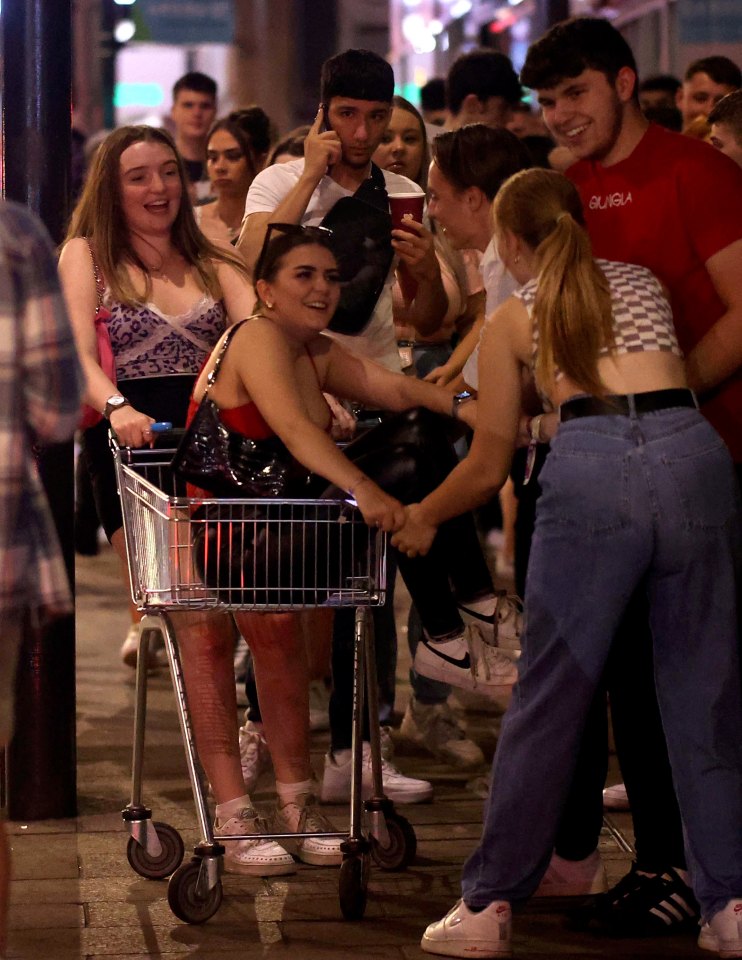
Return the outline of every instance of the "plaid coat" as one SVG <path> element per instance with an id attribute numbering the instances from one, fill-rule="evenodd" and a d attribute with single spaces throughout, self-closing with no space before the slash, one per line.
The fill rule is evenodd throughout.
<path id="1" fill-rule="evenodd" d="M 9 608 L 26 607 L 59 614 L 71 610 L 71 595 L 56 533 L 31 449 L 34 441 L 51 442 L 66 440 L 73 434 L 79 417 L 83 378 L 57 277 L 56 264 L 50 241 L 42 226 L 26 209 L 6 202 L 0 205 L 0 614 Z"/>

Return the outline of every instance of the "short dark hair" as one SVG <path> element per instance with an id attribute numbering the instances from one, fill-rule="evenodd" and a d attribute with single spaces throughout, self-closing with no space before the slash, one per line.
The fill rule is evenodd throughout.
<path id="1" fill-rule="evenodd" d="M 650 122 L 657 124 L 675 132 L 681 132 L 683 128 L 683 124 L 682 113 L 676 107 L 662 106 L 650 107 L 643 110 L 644 117 Z"/>
<path id="2" fill-rule="evenodd" d="M 742 146 L 742 90 L 737 90 L 723 97 L 714 107 L 708 117 L 709 124 L 720 123 L 727 125 L 738 143 Z"/>
<path id="3" fill-rule="evenodd" d="M 674 97 L 681 85 L 681 81 L 677 77 L 667 74 L 659 74 L 648 77 L 639 84 L 639 92 L 664 92 Z"/>
<path id="4" fill-rule="evenodd" d="M 304 246 L 320 246 L 326 249 L 337 259 L 337 253 L 332 231 L 298 225 L 270 224 L 255 270 L 254 283 L 261 279 L 271 282 L 281 267 L 283 259 L 291 250 Z"/>
<path id="5" fill-rule="evenodd" d="M 456 189 L 462 191 L 476 185 L 491 202 L 503 182 L 515 173 L 532 166 L 531 155 L 520 139 L 504 128 L 495 128 L 482 124 L 468 124 L 456 130 L 444 132 L 435 138 L 432 143 L 433 160 L 443 175 Z"/>
<path id="6" fill-rule="evenodd" d="M 198 71 L 192 71 L 179 78 L 174 85 L 172 91 L 172 96 L 173 102 L 182 90 L 190 90 L 210 96 L 215 101 L 217 97 L 217 84 L 212 78 Z"/>
<path id="7" fill-rule="evenodd" d="M 445 79 L 438 77 L 431 79 L 420 88 L 420 100 L 422 109 L 426 111 L 441 110 L 446 109 L 446 102 Z"/>
<path id="8" fill-rule="evenodd" d="M 587 69 L 599 71 L 613 84 L 620 70 L 626 66 L 637 73 L 635 58 L 629 45 L 620 33 L 607 20 L 600 18 L 576 17 L 557 24 L 529 48 L 520 77 L 523 84 L 532 89 L 550 89 L 567 79 L 575 78 Z"/>
<path id="9" fill-rule="evenodd" d="M 362 49 L 349 49 L 324 61 L 321 73 L 321 100 L 328 106 L 332 97 L 344 97 L 355 99 L 391 103 L 394 92 L 394 76 L 392 68 L 387 61 L 374 52 Z"/>
<path id="10" fill-rule="evenodd" d="M 449 109 L 454 115 L 458 114 L 466 96 L 473 94 L 482 102 L 493 96 L 500 96 L 508 103 L 518 103 L 522 96 L 522 89 L 509 58 L 503 54 L 492 50 L 475 50 L 458 57 L 451 66 L 446 79 L 446 98 Z"/>
<path id="11" fill-rule="evenodd" d="M 737 64 L 725 56 L 717 55 L 696 60 L 689 65 L 684 76 L 686 82 L 699 73 L 706 73 L 714 83 L 729 86 L 737 89 L 742 87 L 742 72 Z"/>

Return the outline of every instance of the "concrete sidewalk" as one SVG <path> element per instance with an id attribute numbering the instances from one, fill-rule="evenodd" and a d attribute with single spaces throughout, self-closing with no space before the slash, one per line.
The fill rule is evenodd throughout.
<path id="1" fill-rule="evenodd" d="M 418 838 L 418 860 L 403 874 L 373 869 L 365 920 L 351 923 L 340 919 L 336 868 L 298 867 L 296 875 L 278 881 L 224 877 L 224 905 L 204 926 L 190 926 L 177 921 L 168 907 L 165 882 L 150 882 L 137 876 L 126 861 L 126 835 L 119 812 L 128 800 L 132 730 L 133 674 L 119 662 L 119 648 L 127 627 L 126 599 L 114 556 L 107 549 L 97 558 L 78 558 L 78 818 L 71 820 L 11 824 L 15 873 L 12 889 L 10 957 L 26 960 L 139 960 L 146 957 L 188 957 L 211 960 L 229 956 L 246 958 L 293 956 L 299 960 L 353 956 L 359 960 L 415 960 L 424 956 L 418 945 L 425 926 L 445 913 L 459 897 L 460 866 L 476 844 L 481 824 L 482 800 L 467 784 L 469 778 L 419 754 L 399 749 L 396 761 L 409 774 L 432 780 L 435 786 L 434 803 L 400 808 L 413 824 Z M 144 796 L 156 819 L 170 823 L 183 834 L 187 855 L 196 838 L 195 819 L 169 679 L 164 671 L 150 682 Z M 569 932 L 564 925 L 567 902 L 543 902 L 527 907 L 516 923 L 514 951 L 520 958 L 571 957 L 702 957 L 692 938 L 613 942 Z M 492 712 L 468 712 L 469 730 L 490 757 L 494 748 L 499 720 Z M 605 831 L 600 845 L 612 883 L 628 870 L 628 857 Z M 408 698 L 406 645 L 401 641 L 397 708 L 403 710 Z M 328 734 L 314 735 L 314 767 L 320 773 Z M 347 816 L 346 808 L 328 808 L 339 827 Z M 270 782 L 255 798 L 267 807 L 271 799 Z M 630 838 L 628 816 L 614 818 Z"/>

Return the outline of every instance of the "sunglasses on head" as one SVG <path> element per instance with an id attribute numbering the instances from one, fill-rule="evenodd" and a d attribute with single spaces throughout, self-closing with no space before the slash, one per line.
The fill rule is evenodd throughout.
<path id="1" fill-rule="evenodd" d="M 318 240 L 325 246 L 335 236 L 331 229 L 320 226 L 305 226 L 300 224 L 276 222 L 268 224 L 266 235 L 255 267 L 254 276 L 255 281 L 262 278 L 264 265 L 271 242 L 275 239 L 276 234 L 287 235 L 300 235 L 309 240 Z"/>

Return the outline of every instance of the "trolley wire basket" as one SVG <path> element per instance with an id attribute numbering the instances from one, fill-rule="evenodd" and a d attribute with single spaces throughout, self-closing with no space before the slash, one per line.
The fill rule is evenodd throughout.
<path id="1" fill-rule="evenodd" d="M 321 606 L 376 606 L 384 603 L 386 578 L 385 533 L 367 527 L 353 500 L 263 499 L 223 499 L 195 497 L 169 469 L 174 450 L 120 448 L 113 444 L 118 486 L 121 499 L 132 597 L 139 609 L 221 608 L 247 610 L 282 611 Z"/>
<path id="2" fill-rule="evenodd" d="M 168 901 L 175 916 L 188 923 L 203 923 L 216 913 L 223 898 L 219 864 L 227 843 L 252 837 L 222 836 L 215 831 L 208 807 L 191 720 L 177 640 L 170 613 L 188 608 L 251 611 L 295 611 L 318 606 L 356 607 L 354 633 L 352 771 L 348 832 L 290 835 L 343 837 L 339 884 L 340 911 L 347 919 L 360 919 L 364 914 L 371 858 L 385 870 L 402 869 L 415 858 L 416 838 L 410 823 L 396 812 L 383 790 L 374 646 L 369 607 L 384 604 L 386 535 L 366 525 L 353 500 L 225 499 L 197 497 L 170 469 L 174 449 L 124 449 L 111 442 L 121 502 L 132 598 L 143 613 L 137 667 L 131 800 L 121 814 L 129 829 L 128 862 L 139 875 L 153 880 L 169 877 Z M 160 634 L 166 648 L 201 837 L 191 860 L 182 864 L 185 847 L 177 829 L 154 819 L 143 802 L 142 785 L 147 693 L 147 655 L 152 635 Z M 363 708 L 368 703 L 373 788 L 370 798 L 362 801 Z M 262 838 L 285 839 L 286 835 L 260 834 Z M 369 817 L 369 829 L 364 826 L 363 812 Z"/>

